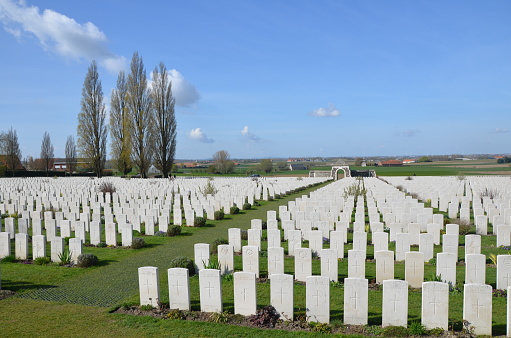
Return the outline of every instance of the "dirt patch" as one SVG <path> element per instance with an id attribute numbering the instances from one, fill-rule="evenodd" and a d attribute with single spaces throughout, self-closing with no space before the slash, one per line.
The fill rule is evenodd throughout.
<path id="1" fill-rule="evenodd" d="M 225 312 L 221 313 L 214 313 L 195 311 L 189 311 L 162 309 L 143 310 L 138 306 L 123 306 L 112 313 L 140 316 L 150 316 L 164 320 L 182 320 L 218 323 L 271 330 L 272 329 L 284 330 L 292 332 L 300 331 L 305 332 L 329 333 L 346 335 L 381 336 L 384 329 L 379 326 L 333 324 L 333 325 L 313 323 L 307 322 L 305 311 L 295 313 L 295 320 L 291 321 L 279 319 L 277 320 L 267 320 L 261 315 L 262 311 L 258 310 L 258 315 L 248 316 L 229 314 Z M 437 332 L 433 335 L 423 335 L 420 337 L 466 337 L 467 335 L 462 331 L 445 331 L 441 333 Z M 406 336 L 413 336 L 411 334 Z"/>
<path id="2" fill-rule="evenodd" d="M 0 290 L 0 300 L 6 299 L 11 297 L 17 294 L 16 293 L 16 292 L 9 290 Z"/>

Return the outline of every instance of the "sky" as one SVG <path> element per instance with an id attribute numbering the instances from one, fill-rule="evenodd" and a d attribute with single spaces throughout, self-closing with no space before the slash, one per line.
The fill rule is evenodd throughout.
<path id="1" fill-rule="evenodd" d="M 23 156 L 39 157 L 44 132 L 49 132 L 57 157 L 63 157 L 67 135 L 75 136 L 83 84 L 90 62 L 96 59 L 108 111 L 111 93 L 120 70 L 128 71 L 134 51 L 141 55 L 149 80 L 154 69 L 161 61 L 171 71 L 173 92 L 176 100 L 177 138 L 176 159 L 209 159 L 217 150 L 227 150 L 233 158 L 381 156 L 405 156 L 439 154 L 509 154 L 511 150 L 511 0 L 476 1 L 432 0 L 422 1 L 339 0 L 153 1 L 108 0 L 72 1 L 0 0 L 0 131 L 16 130 Z"/>

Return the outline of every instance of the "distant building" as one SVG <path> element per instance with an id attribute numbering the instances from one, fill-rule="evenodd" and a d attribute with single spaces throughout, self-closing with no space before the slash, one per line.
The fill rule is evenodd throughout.
<path id="1" fill-rule="evenodd" d="M 399 160 L 388 160 L 384 161 L 380 161 L 378 164 L 379 166 L 386 167 L 390 167 L 401 166 L 403 165 L 403 161 Z"/>
<path id="2" fill-rule="evenodd" d="M 306 170 L 308 169 L 304 166 L 306 165 L 300 164 L 289 164 L 289 168 L 291 171 L 300 170 Z"/>
<path id="3" fill-rule="evenodd" d="M 417 161 L 414 159 L 405 159 L 404 161 L 403 159 L 403 164 L 407 164 L 414 163 Z"/>

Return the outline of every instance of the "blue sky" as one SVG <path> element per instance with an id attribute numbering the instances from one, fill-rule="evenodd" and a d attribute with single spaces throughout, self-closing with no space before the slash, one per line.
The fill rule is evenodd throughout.
<path id="1" fill-rule="evenodd" d="M 0 0 L 0 130 L 6 131 L 12 126 L 17 132 L 23 155 L 39 156 L 43 132 L 49 132 L 57 156 L 63 156 L 67 135 L 75 135 L 83 82 L 91 60 L 98 62 L 107 108 L 119 69 L 127 69 L 134 50 L 142 56 L 148 75 L 161 60 L 172 71 L 178 129 L 177 158 L 204 159 L 223 148 L 236 158 L 302 157 L 307 156 L 359 156 L 441 154 L 510 153 L 511 139 L 511 1 L 289 1 L 94 1 L 26 1 Z"/>

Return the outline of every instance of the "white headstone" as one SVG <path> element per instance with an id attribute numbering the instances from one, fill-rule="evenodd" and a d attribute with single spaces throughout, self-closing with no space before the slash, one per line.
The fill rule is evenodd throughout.
<path id="1" fill-rule="evenodd" d="M 189 274 L 189 270 L 186 268 L 169 268 L 168 271 L 169 304 L 169 309 L 176 309 L 188 311 L 190 310 L 190 297 Z"/>
<path id="2" fill-rule="evenodd" d="M 203 312 L 223 312 L 222 299 L 222 292 L 220 270 L 214 269 L 201 269 L 199 272 L 200 303 L 202 313 Z"/>
<path id="3" fill-rule="evenodd" d="M 401 280 L 383 280 L 383 294 L 382 317 L 382 327 L 391 326 L 402 326 L 407 327 L 408 315 L 408 282 Z"/>
<path id="4" fill-rule="evenodd" d="M 234 310 L 235 314 L 240 314 L 246 316 L 252 315 L 256 314 L 257 301 L 256 284 L 256 277 L 255 273 L 249 272 L 234 272 Z"/>
<path id="5" fill-rule="evenodd" d="M 15 256 L 17 259 L 24 260 L 28 259 L 29 252 L 28 248 L 28 234 L 24 233 L 19 233 L 15 234 Z M 1 254 L 0 254 L 1 257 L 3 255 Z"/>
<path id="6" fill-rule="evenodd" d="M 374 254 L 376 262 L 376 282 L 380 284 L 385 280 L 394 279 L 394 251 L 378 251 Z"/>
<path id="7" fill-rule="evenodd" d="M 32 236 L 32 247 L 33 257 L 34 261 L 37 257 L 46 257 L 46 237 L 43 235 L 34 235 L 36 236 Z"/>
<path id="8" fill-rule="evenodd" d="M 365 261 L 366 257 L 365 252 L 358 250 L 348 250 L 348 278 L 365 278 Z"/>
<path id="9" fill-rule="evenodd" d="M 255 273 L 256 277 L 259 278 L 259 248 L 256 246 L 243 246 L 242 251 L 242 257 L 243 271 L 246 272 L 251 272 Z"/>
<path id="10" fill-rule="evenodd" d="M 486 284 L 486 256 L 483 254 L 466 254 L 465 257 L 465 284 Z"/>
<path id="11" fill-rule="evenodd" d="M 238 253 L 241 252 L 241 246 L 242 248 L 241 239 L 241 229 L 237 228 L 229 228 L 228 231 L 229 245 L 233 246 L 234 252 Z"/>
<path id="12" fill-rule="evenodd" d="M 274 274 L 283 274 L 284 272 L 284 248 L 280 247 L 268 247 L 267 251 L 268 255 L 268 277 L 271 278 L 273 277 L 270 277 Z"/>
<path id="13" fill-rule="evenodd" d="M 338 263 L 337 254 L 336 250 L 332 249 L 322 249 L 320 257 L 321 257 L 321 276 L 328 277 L 330 281 L 338 282 Z"/>
<path id="14" fill-rule="evenodd" d="M 320 276 L 308 276 L 306 279 L 306 313 L 308 321 L 323 323 L 329 323 L 330 317 L 330 282 L 328 277 Z"/>
<path id="15" fill-rule="evenodd" d="M 368 321 L 368 280 L 359 278 L 345 278 L 344 283 L 344 324 L 357 325 L 367 325 Z"/>
<path id="16" fill-rule="evenodd" d="M 270 293 L 271 305 L 287 320 L 293 320 L 294 308 L 294 301 L 293 303 L 294 295 L 293 291 L 294 281 L 293 276 L 288 274 L 275 274 L 271 276 L 270 285 Z"/>
<path id="17" fill-rule="evenodd" d="M 69 241 L 69 249 L 71 257 L 71 261 L 76 264 L 77 262 L 78 256 L 82 254 L 82 241 L 78 238 L 70 238 Z"/>
<path id="18" fill-rule="evenodd" d="M 436 282 L 424 282 L 422 286 L 422 308 L 421 323 L 428 329 L 441 328 L 447 331 L 448 327 L 449 289 L 448 283 Z"/>
<path id="19" fill-rule="evenodd" d="M 437 253 L 436 266 L 436 275 L 441 277 L 442 282 L 450 283 L 454 286 L 456 283 L 456 264 L 457 258 L 455 254 L 451 253 L 443 252 L 445 253 Z"/>
<path id="20" fill-rule="evenodd" d="M 159 288 L 158 267 L 142 267 L 138 268 L 139 283 L 140 303 L 141 306 L 146 305 L 150 305 L 153 307 L 158 307 L 160 298 L 159 293 Z"/>
<path id="21" fill-rule="evenodd" d="M 497 289 L 506 290 L 511 284 L 511 255 L 497 255 L 497 276 L 496 287 Z"/>
<path id="22" fill-rule="evenodd" d="M 307 277 L 312 275 L 312 250 L 309 248 L 299 248 L 295 250 L 295 279 L 299 281 L 305 282 Z"/>
<path id="23" fill-rule="evenodd" d="M 209 265 L 210 255 L 210 245 L 206 243 L 197 243 L 195 244 L 194 245 L 194 259 L 196 272 L 198 272 L 203 269 L 204 269 Z"/>
<path id="24" fill-rule="evenodd" d="M 421 288 L 424 280 L 424 254 L 421 252 L 414 251 L 412 252 L 407 252 L 405 255 L 405 280 L 409 283 L 410 287 L 415 288 Z"/>
<path id="25" fill-rule="evenodd" d="M 463 311 L 463 319 L 469 322 L 474 329 L 473 333 L 476 335 L 485 335 L 492 336 L 492 289 L 491 285 L 471 284 L 465 284 L 464 288 Z"/>

